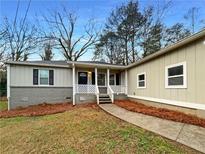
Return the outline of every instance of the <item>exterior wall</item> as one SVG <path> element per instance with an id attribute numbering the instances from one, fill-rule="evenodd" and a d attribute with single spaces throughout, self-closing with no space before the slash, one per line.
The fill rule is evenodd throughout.
<path id="1" fill-rule="evenodd" d="M 73 94 L 72 87 L 72 69 L 70 68 L 65 68 L 43 67 L 38 67 L 19 65 L 10 65 L 10 83 L 9 87 L 10 89 L 9 106 L 10 104 L 9 109 L 13 109 L 17 107 L 21 106 L 25 107 L 26 106 L 38 104 L 46 102 L 47 103 L 57 103 L 68 102 L 72 102 L 72 92 Z M 41 85 L 33 85 L 33 71 L 34 67 L 36 69 L 49 69 L 54 70 L 54 85 L 43 86 Z"/>
<path id="2" fill-rule="evenodd" d="M 10 85 L 13 86 L 34 86 L 33 83 L 33 69 L 50 69 L 54 70 L 54 87 L 71 87 L 72 85 L 72 69 L 70 68 L 60 68 L 42 67 L 38 67 L 15 65 L 11 65 L 10 69 L 11 73 L 11 81 Z"/>
<path id="3" fill-rule="evenodd" d="M 133 95 L 145 97 L 149 97 L 156 98 L 179 101 L 196 103 L 205 105 L 205 92 L 204 94 L 205 84 L 205 44 L 203 43 L 204 39 L 200 39 L 190 44 L 180 48 L 172 52 L 170 52 L 157 58 L 132 68 L 128 70 L 128 95 Z M 187 65 L 187 88 L 181 89 L 165 89 L 165 67 L 166 66 L 182 62 L 186 61 Z M 146 72 L 146 89 L 137 89 L 137 74 L 142 72 Z"/>
<path id="4" fill-rule="evenodd" d="M 17 107 L 23 107 L 31 105 L 34 105 L 42 103 L 54 103 L 71 102 L 72 100 L 72 87 L 51 87 L 53 88 L 47 87 L 11 87 L 10 90 L 11 97 L 10 98 L 10 109 L 13 109 Z"/>

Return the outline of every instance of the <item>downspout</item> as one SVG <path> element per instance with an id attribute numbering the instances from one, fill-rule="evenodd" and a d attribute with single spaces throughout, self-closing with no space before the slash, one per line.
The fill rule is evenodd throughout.
<path id="1" fill-rule="evenodd" d="M 128 72 L 126 68 L 125 73 L 125 94 L 128 95 Z"/>
<path id="2" fill-rule="evenodd" d="M 75 66 L 73 62 L 72 67 L 72 71 L 73 85 L 73 105 L 75 105 L 75 95 L 76 91 L 75 84 Z"/>
<path id="3" fill-rule="evenodd" d="M 8 106 L 8 110 L 10 110 L 10 106 L 11 108 L 10 103 L 10 64 L 7 64 L 7 94 Z"/>

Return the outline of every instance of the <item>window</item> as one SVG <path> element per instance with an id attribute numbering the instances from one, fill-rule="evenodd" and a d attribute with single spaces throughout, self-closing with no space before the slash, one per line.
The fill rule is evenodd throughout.
<path id="1" fill-rule="evenodd" d="M 54 72 L 53 70 L 43 69 L 33 69 L 33 85 L 54 85 Z"/>
<path id="2" fill-rule="evenodd" d="M 181 62 L 183 63 L 180 63 L 168 66 L 165 69 L 165 88 L 187 88 L 186 77 L 186 62 Z"/>
<path id="3" fill-rule="evenodd" d="M 101 86 L 105 86 L 105 74 L 99 73 L 98 76 L 98 85 Z"/>
<path id="4" fill-rule="evenodd" d="M 146 73 L 141 73 L 137 75 L 137 88 L 146 88 Z"/>
<path id="5" fill-rule="evenodd" d="M 48 85 L 49 83 L 49 70 L 39 70 L 39 73 L 40 85 Z"/>

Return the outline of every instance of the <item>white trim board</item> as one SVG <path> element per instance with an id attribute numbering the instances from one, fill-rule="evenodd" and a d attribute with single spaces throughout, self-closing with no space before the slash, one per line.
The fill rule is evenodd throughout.
<path id="1" fill-rule="evenodd" d="M 194 109 L 196 109 L 205 110 L 205 105 L 203 104 L 191 102 L 178 101 L 172 100 L 162 99 L 150 97 L 137 96 L 133 95 L 128 95 L 128 97 L 137 99 L 151 101 L 155 103 L 155 102 L 158 103 L 166 104 L 171 105 L 183 107 Z"/>
<path id="2" fill-rule="evenodd" d="M 10 87 L 11 85 L 10 86 L 11 82 L 11 70 L 10 72 L 11 68 L 10 70 L 10 65 L 7 65 L 7 92 L 8 106 L 8 110 L 10 110 Z"/>

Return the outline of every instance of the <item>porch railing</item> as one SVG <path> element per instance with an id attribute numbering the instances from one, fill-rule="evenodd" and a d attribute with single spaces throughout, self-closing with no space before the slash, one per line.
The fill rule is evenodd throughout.
<path id="1" fill-rule="evenodd" d="M 108 94 L 111 99 L 112 103 L 114 102 L 114 93 L 111 87 L 108 85 L 107 89 L 108 88 L 107 90 Z"/>
<path id="2" fill-rule="evenodd" d="M 114 93 L 126 93 L 126 86 L 124 85 L 110 85 L 110 86 Z"/>
<path id="3" fill-rule="evenodd" d="M 94 86 L 96 87 L 96 92 L 95 92 L 97 99 L 97 104 L 99 104 L 99 90 L 98 86 Z"/>
<path id="4" fill-rule="evenodd" d="M 78 84 L 74 87 L 76 87 L 76 93 L 81 93 L 85 94 L 90 93 L 96 94 L 97 89 L 95 88 L 98 88 L 94 85 L 90 85 L 84 84 L 86 85 L 82 84 Z"/>

